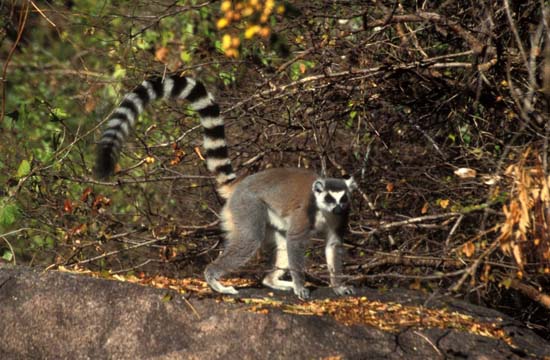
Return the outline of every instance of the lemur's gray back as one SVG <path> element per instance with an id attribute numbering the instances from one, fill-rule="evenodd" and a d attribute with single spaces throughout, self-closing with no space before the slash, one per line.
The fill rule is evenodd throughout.
<path id="1" fill-rule="evenodd" d="M 231 183 L 236 177 L 229 159 L 227 145 L 225 138 L 224 121 L 220 114 L 220 109 L 213 97 L 201 82 L 188 77 L 174 75 L 163 78 L 156 77 L 146 80 L 125 96 L 123 100 L 110 116 L 98 145 L 98 152 L 95 171 L 99 178 L 106 178 L 113 174 L 123 145 L 134 127 L 137 119 L 149 102 L 162 98 L 169 99 L 187 99 L 190 103 L 190 107 L 197 112 L 200 117 L 204 132 L 203 137 L 205 152 L 206 164 L 209 170 L 214 173 L 217 183 L 221 186 Z"/>

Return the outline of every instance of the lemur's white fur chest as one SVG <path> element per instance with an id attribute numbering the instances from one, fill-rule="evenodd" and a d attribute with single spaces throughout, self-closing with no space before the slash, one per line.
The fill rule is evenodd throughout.
<path id="1" fill-rule="evenodd" d="M 313 227 L 313 231 L 316 233 L 322 233 L 326 232 L 328 225 L 328 221 L 327 217 L 323 212 L 318 210 L 317 212 L 316 210 L 315 217 Z"/>
<path id="2" fill-rule="evenodd" d="M 287 232 L 289 228 L 291 219 L 289 217 L 285 217 L 281 216 L 271 209 L 268 209 L 268 220 L 269 226 L 275 229 L 280 232 Z M 313 224 L 308 224 L 311 228 L 312 232 L 316 234 L 326 232 L 329 221 L 326 216 L 323 212 L 318 210 L 315 214 Z"/>
<path id="3" fill-rule="evenodd" d="M 278 231 L 282 232 L 286 232 L 288 230 L 289 226 L 289 221 L 288 217 L 283 217 L 278 214 L 273 210 L 272 209 L 268 209 L 268 221 L 269 225 Z"/>

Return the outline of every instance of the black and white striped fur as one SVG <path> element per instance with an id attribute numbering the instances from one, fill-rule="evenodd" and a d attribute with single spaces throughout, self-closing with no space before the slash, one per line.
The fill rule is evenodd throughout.
<path id="1" fill-rule="evenodd" d="M 202 82 L 189 77 L 174 75 L 163 78 L 157 77 L 148 79 L 125 96 L 119 106 L 113 111 L 101 136 L 98 146 L 98 152 L 95 172 L 99 178 L 107 178 L 113 174 L 122 147 L 134 127 L 138 117 L 149 103 L 160 98 L 177 100 L 182 99 L 189 101 L 189 106 L 199 114 L 204 133 L 203 137 L 207 169 L 214 173 L 217 183 L 221 186 L 229 183 L 236 178 L 228 155 L 227 144 L 225 140 L 224 120 L 220 115 L 220 109 L 213 97 L 207 90 Z"/>

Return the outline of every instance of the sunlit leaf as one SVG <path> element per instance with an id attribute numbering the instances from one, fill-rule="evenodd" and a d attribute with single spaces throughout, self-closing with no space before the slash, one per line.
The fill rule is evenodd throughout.
<path id="1" fill-rule="evenodd" d="M 475 252 L 475 246 L 473 242 L 471 241 L 469 241 L 463 245 L 461 249 L 462 253 L 467 257 L 472 257 Z"/>
<path id="2" fill-rule="evenodd" d="M 167 60 L 169 52 L 169 49 L 165 47 L 159 47 L 155 52 L 155 59 L 160 62 L 164 62 L 163 63 Z"/>
<path id="3" fill-rule="evenodd" d="M 439 206 L 444 209 L 446 209 L 448 206 L 450 202 L 450 200 L 448 199 L 442 199 L 440 200 L 439 201 Z"/>
<path id="4" fill-rule="evenodd" d="M 458 176 L 459 178 L 466 179 L 471 178 L 475 178 L 477 173 L 476 170 L 469 168 L 459 168 L 454 171 L 454 174 Z"/>
<path id="5" fill-rule="evenodd" d="M 5 250 L 1 258 L 6 261 L 9 262 L 11 262 L 13 258 L 14 257 L 12 252 L 8 250 Z"/>
<path id="6" fill-rule="evenodd" d="M 19 178 L 21 178 L 28 175 L 30 172 L 31 168 L 30 163 L 28 160 L 24 159 L 25 160 L 22 160 L 17 170 L 16 176 Z"/>
<path id="7" fill-rule="evenodd" d="M 425 202 L 421 210 L 421 214 L 426 214 L 429 208 L 429 203 L 427 202 Z"/>

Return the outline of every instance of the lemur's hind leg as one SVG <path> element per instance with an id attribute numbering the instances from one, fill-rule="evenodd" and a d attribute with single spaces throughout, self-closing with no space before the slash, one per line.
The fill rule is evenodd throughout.
<path id="1" fill-rule="evenodd" d="M 251 257 L 255 254 L 264 240 L 266 235 L 266 216 L 267 210 L 266 205 L 254 196 L 245 194 L 241 194 L 240 196 L 236 196 L 227 203 L 222 211 L 221 217 L 223 229 L 226 233 L 225 237 L 226 241 L 224 250 L 216 260 L 206 267 L 205 272 L 205 279 L 212 289 L 218 292 L 226 294 L 237 294 L 238 292 L 235 288 L 230 286 L 227 287 L 218 282 L 219 278 L 246 264 Z"/>
<path id="2" fill-rule="evenodd" d="M 273 240 L 275 244 L 274 254 L 275 258 L 274 265 L 274 270 L 268 273 L 265 277 L 262 282 L 264 285 L 277 290 L 288 291 L 293 290 L 293 285 L 292 281 L 287 281 L 279 279 L 288 271 L 288 256 L 286 242 L 286 234 L 278 230 L 274 229 L 272 233 Z"/>

